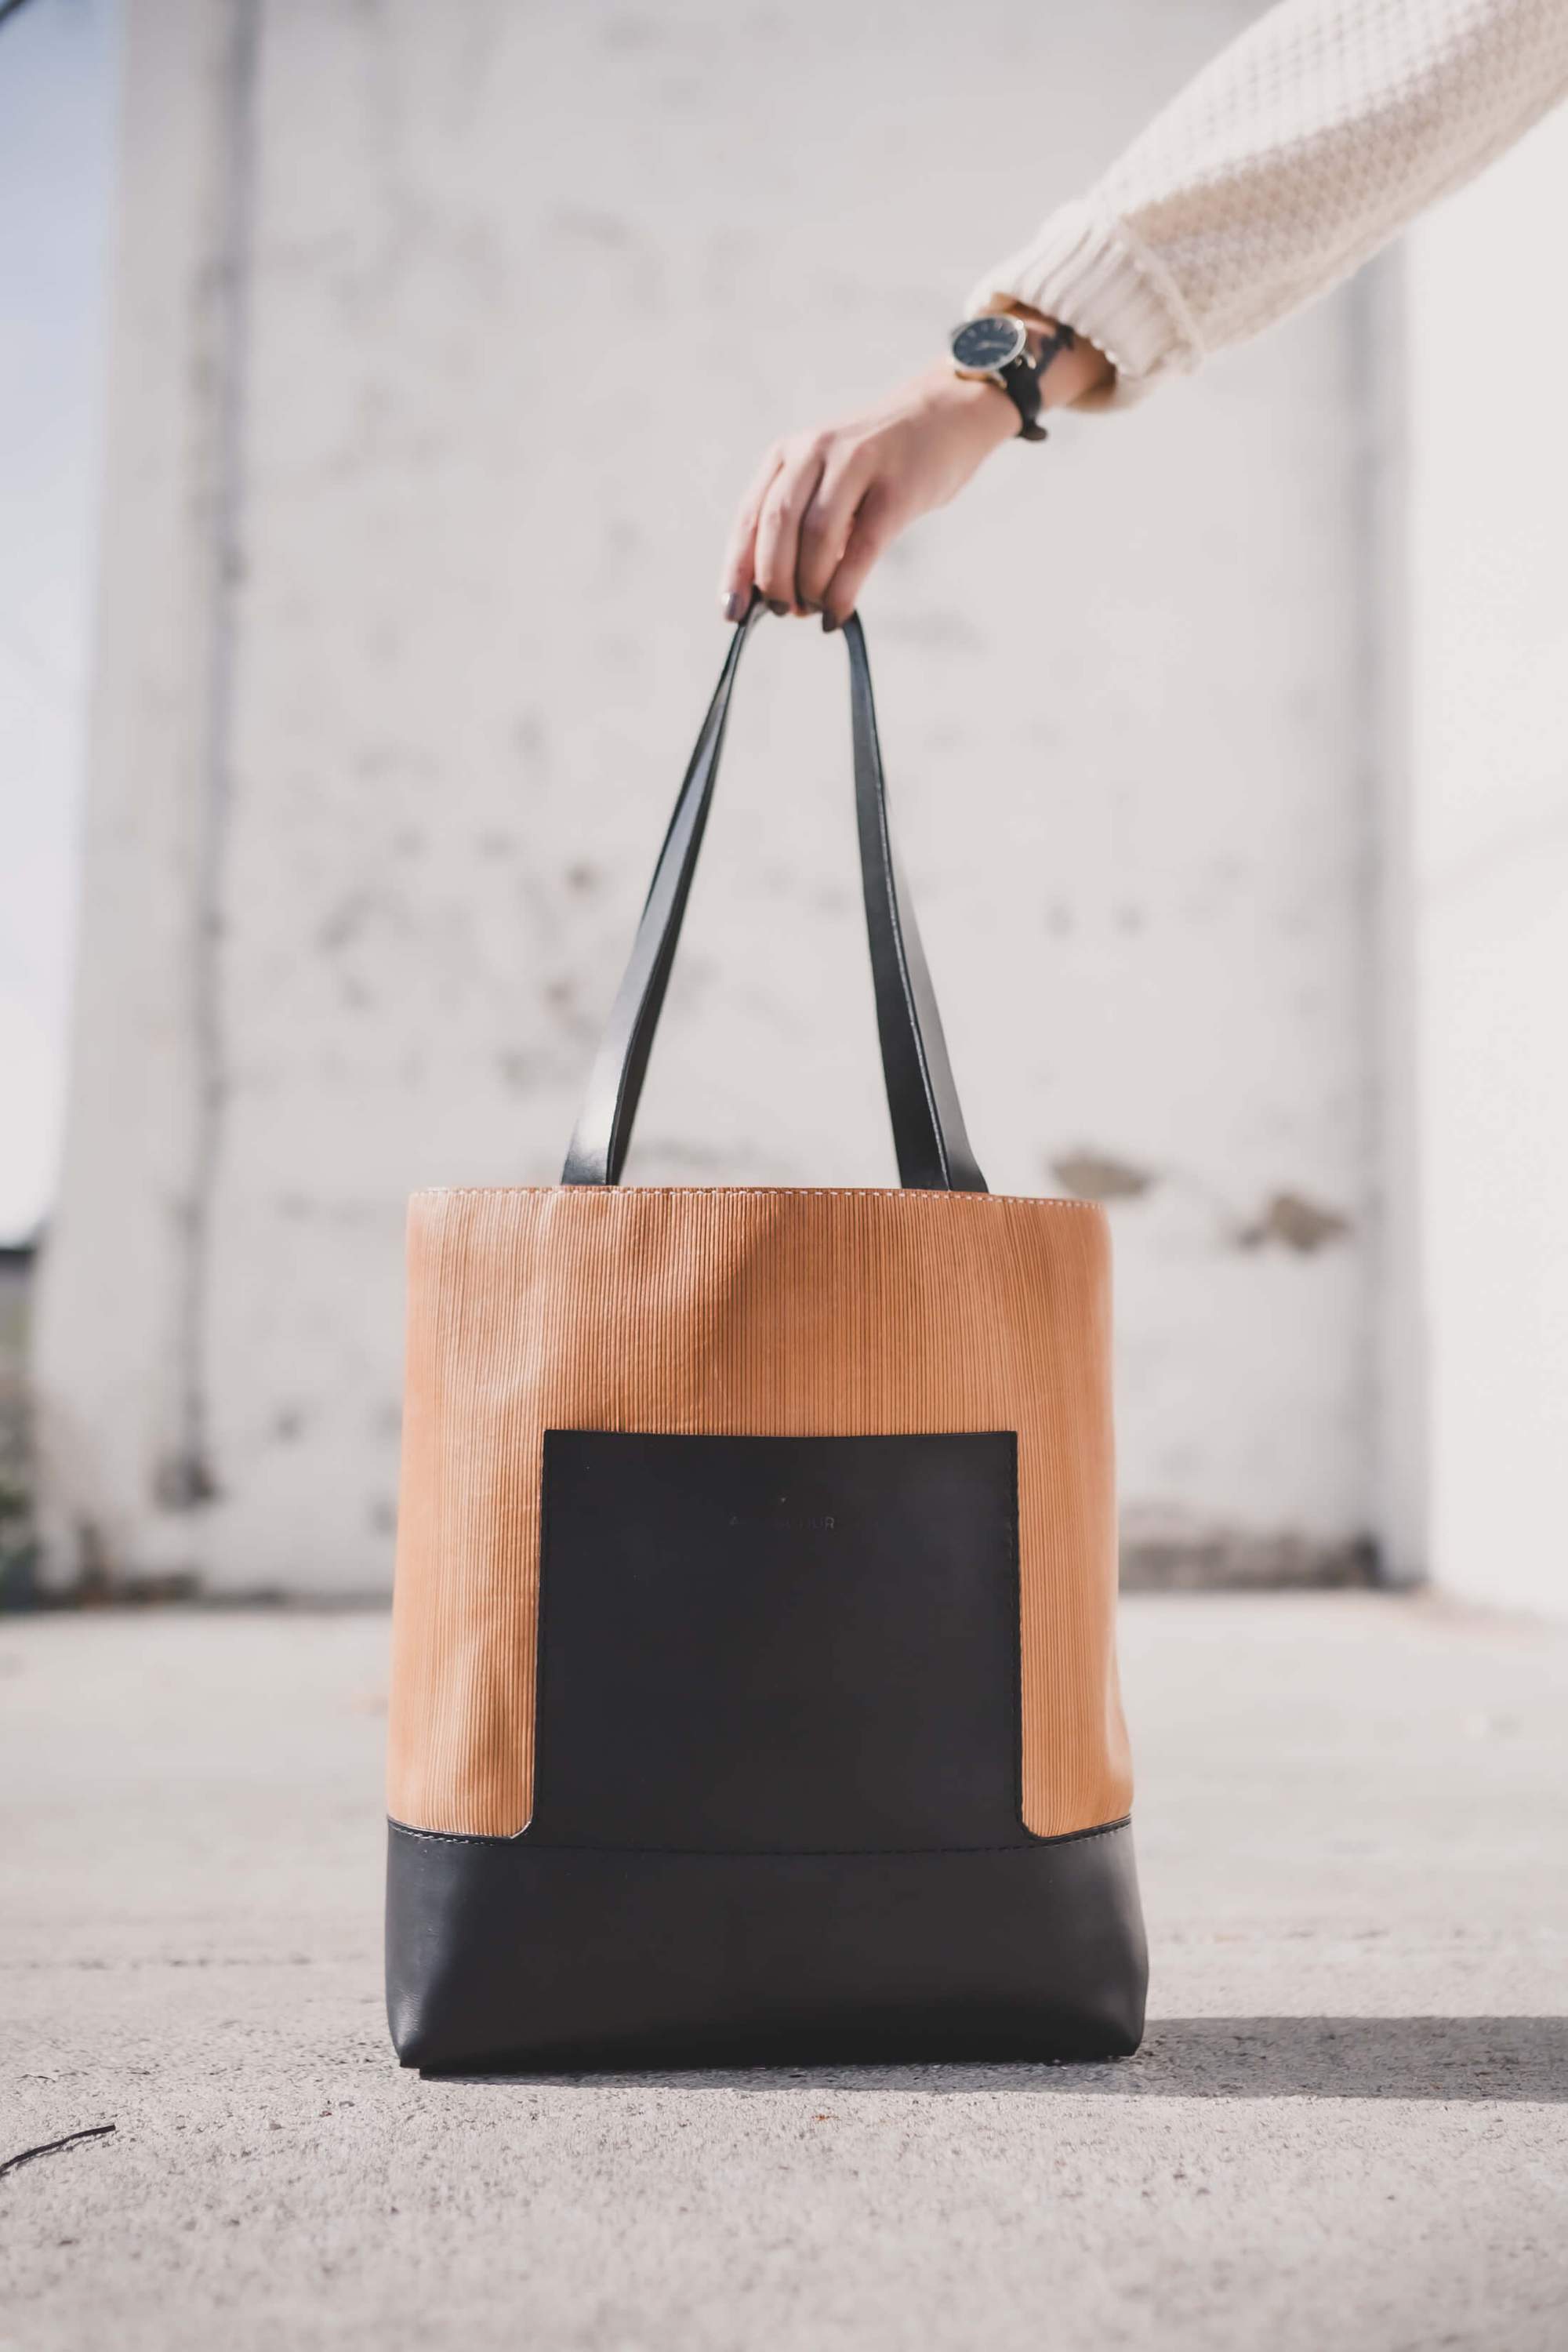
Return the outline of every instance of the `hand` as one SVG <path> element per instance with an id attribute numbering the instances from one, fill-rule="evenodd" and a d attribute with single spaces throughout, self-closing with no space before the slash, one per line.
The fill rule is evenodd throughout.
<path id="1" fill-rule="evenodd" d="M 839 424 L 787 438 L 771 447 L 735 517 L 720 597 L 726 618 L 737 622 L 748 609 L 754 584 L 777 614 L 821 614 L 824 629 L 837 629 L 850 615 L 870 569 L 894 539 L 916 519 L 952 499 L 991 452 L 1017 436 L 1019 415 L 1006 393 L 989 382 L 959 378 L 946 362 L 938 362 L 870 408 Z M 1081 341 L 1052 362 L 1042 381 L 1042 406 L 1055 406 L 1096 388 L 1111 372 L 1099 350 Z"/>
<path id="2" fill-rule="evenodd" d="M 867 574 L 895 537 L 921 515 L 947 502 L 966 483 L 988 454 L 1016 435 L 1018 415 L 1005 392 L 984 382 L 961 379 L 941 363 L 889 394 L 883 401 L 842 423 L 786 438 L 770 448 L 735 516 L 720 597 L 727 618 L 739 621 L 750 604 L 753 583 L 776 613 L 821 614 L 825 629 L 837 628 L 852 613 Z"/>

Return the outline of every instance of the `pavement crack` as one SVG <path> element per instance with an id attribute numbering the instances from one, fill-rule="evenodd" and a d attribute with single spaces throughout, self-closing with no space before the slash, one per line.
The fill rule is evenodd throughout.
<path id="1" fill-rule="evenodd" d="M 47 2142 L 26 2148 L 0 2162 L 0 2179 L 7 2176 L 28 2163 L 83 2142 L 115 2133 L 117 2124 L 112 2122 L 81 2129 Z"/>

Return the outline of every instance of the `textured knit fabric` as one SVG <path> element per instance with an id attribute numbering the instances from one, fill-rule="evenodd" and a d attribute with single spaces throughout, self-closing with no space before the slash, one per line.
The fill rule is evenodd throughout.
<path id="1" fill-rule="evenodd" d="M 988 273 L 972 295 L 972 310 L 1022 306 L 1066 321 L 1101 348 L 1119 369 L 1115 399 L 1125 401 L 1301 307 L 1352 272 L 1425 207 L 1469 179 L 1568 93 L 1568 0 L 1284 0 L 1229 47 L 1160 114 L 1089 194 L 1052 213 L 1031 244 Z"/>

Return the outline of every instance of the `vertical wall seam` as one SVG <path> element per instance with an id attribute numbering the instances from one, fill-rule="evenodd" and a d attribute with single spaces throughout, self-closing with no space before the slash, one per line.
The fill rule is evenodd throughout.
<path id="1" fill-rule="evenodd" d="M 209 356 L 205 391 L 211 421 L 203 518 L 205 537 L 206 667 L 198 760 L 191 949 L 192 1150 L 178 1275 L 177 1452 L 163 1474 L 160 1500 L 172 1508 L 195 1508 L 218 1493 L 212 1448 L 207 1326 L 216 1192 L 221 1160 L 229 1082 L 224 982 L 224 896 L 234 793 L 233 759 L 245 499 L 244 449 L 254 249 L 258 76 L 264 0 L 230 0 L 219 111 L 218 225 L 197 300 L 212 308 L 212 330 L 196 342 Z"/>
<path id="2" fill-rule="evenodd" d="M 1373 1043 L 1365 1075 L 1373 1203 L 1368 1328 L 1372 1509 L 1378 1580 L 1400 1587 L 1423 1580 L 1426 1572 L 1426 1419 L 1415 997 L 1417 980 L 1413 884 L 1412 793 L 1405 533 L 1407 412 L 1404 256 L 1394 252 L 1376 258 L 1350 289 L 1352 390 L 1359 433 L 1354 472 L 1357 626 L 1353 673 L 1359 761 L 1365 786 L 1361 820 L 1368 871 L 1365 887 Z"/>

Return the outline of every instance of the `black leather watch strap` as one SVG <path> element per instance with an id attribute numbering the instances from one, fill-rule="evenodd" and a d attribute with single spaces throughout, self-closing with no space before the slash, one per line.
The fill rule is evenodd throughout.
<path id="1" fill-rule="evenodd" d="M 1075 348 L 1078 338 L 1071 328 L 1059 323 L 1053 327 L 1037 353 L 1026 349 L 997 372 L 999 382 L 1018 410 L 1021 421 L 1018 438 L 1038 443 L 1047 438 L 1046 428 L 1038 422 L 1044 376 L 1058 352 Z"/>
<path id="2" fill-rule="evenodd" d="M 996 372 L 994 379 L 1011 399 L 1019 415 L 1020 424 L 1017 437 L 1032 442 L 1042 442 L 1047 437 L 1046 429 L 1037 422 L 1041 398 L 1038 364 L 1026 349 Z"/>
<path id="3" fill-rule="evenodd" d="M 854 774 L 864 896 L 882 1061 L 900 1182 L 904 1187 L 984 1192 L 987 1188 L 969 1146 L 918 929 L 890 842 L 883 772 L 864 635 L 857 615 L 842 630 L 849 659 Z M 735 631 L 667 832 L 626 972 L 592 1071 L 562 1178 L 565 1184 L 610 1184 L 620 1178 L 710 810 L 734 681 L 746 644 L 766 604 L 757 596 Z"/>

